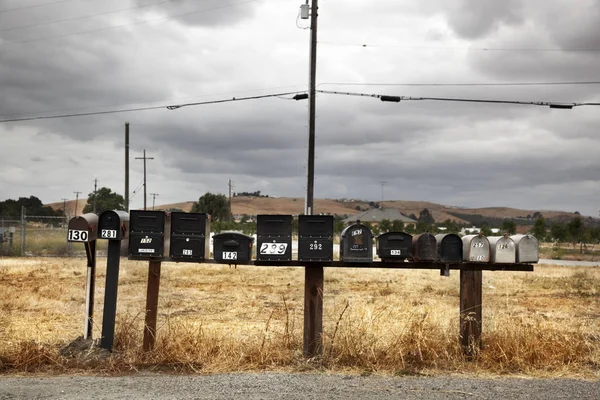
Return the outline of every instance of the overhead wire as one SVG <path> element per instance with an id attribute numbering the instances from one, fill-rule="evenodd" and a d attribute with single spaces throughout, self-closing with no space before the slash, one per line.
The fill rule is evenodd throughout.
<path id="1" fill-rule="evenodd" d="M 318 41 L 318 44 L 338 46 L 356 47 L 369 48 L 367 47 L 380 48 L 397 48 L 409 50 L 443 50 L 454 51 L 458 50 L 473 51 L 477 51 L 520 52 L 600 52 L 600 49 L 596 48 L 505 48 L 483 47 L 454 47 L 450 46 L 446 47 L 442 46 L 417 46 L 395 45 L 378 44 L 358 43 L 345 43 L 326 41 Z"/>
<path id="2" fill-rule="evenodd" d="M 288 92 L 254 96 L 242 97 L 236 97 L 224 99 L 200 102 L 188 103 L 183 104 L 154 106 L 123 109 L 80 113 L 63 114 L 59 115 L 39 116 L 19 118 L 13 118 L 0 120 L 0 123 L 17 122 L 39 120 L 65 118 L 88 116 L 113 114 L 130 112 L 162 109 L 173 110 L 186 107 L 203 105 L 227 103 L 232 102 L 253 100 L 267 98 L 278 97 L 300 93 L 297 91 L 294 92 Z"/>
<path id="3" fill-rule="evenodd" d="M 572 85 L 596 85 L 600 84 L 600 81 L 568 81 L 566 82 L 508 82 L 486 83 L 371 83 L 349 82 L 326 82 L 318 84 L 317 86 L 325 85 L 346 86 L 412 86 L 416 87 L 431 86 L 435 87 L 456 86 L 471 86 L 475 87 L 482 86 L 549 86 Z"/>
<path id="4" fill-rule="evenodd" d="M 39 4 L 20 7 L 9 9 L 0 9 L 0 13 L 9 12 L 28 9 L 37 8 L 56 4 L 69 2 L 78 1 L 80 0 L 60 0 L 58 1 L 57 1 L 46 3 Z"/>
<path id="5" fill-rule="evenodd" d="M 135 26 L 146 24 L 159 21 L 167 20 L 184 16 L 218 10 L 261 1 L 263 0 L 246 0 L 241 2 L 226 4 L 226 5 L 209 8 L 182 13 L 169 15 L 169 16 L 157 18 L 149 20 L 140 21 L 132 23 L 117 25 L 101 28 L 70 33 L 66 34 L 51 36 L 47 36 L 39 38 L 19 41 L 8 41 L 0 42 L 0 46 L 4 46 L 36 42 L 67 37 L 73 36 L 117 29 L 126 27 Z"/>
<path id="6" fill-rule="evenodd" d="M 378 98 L 384 101 L 391 101 L 395 102 L 406 101 L 423 101 L 427 100 L 436 101 L 461 102 L 499 104 L 525 105 L 546 106 L 553 108 L 570 108 L 582 106 L 600 106 L 600 102 L 559 102 L 537 101 L 500 100 L 488 99 L 453 98 L 445 97 L 423 97 L 401 96 L 394 96 L 379 94 L 374 94 L 351 92 L 345 92 L 321 90 L 317 90 L 318 93 L 340 95 Z"/>
<path id="7" fill-rule="evenodd" d="M 186 1 L 184 0 L 164 0 L 149 4 L 145 4 L 133 7 L 92 14 L 68 18 L 58 20 L 48 21 L 33 24 L 14 27 L 0 29 L 0 32 L 4 32 L 35 27 L 54 24 L 95 17 L 108 15 L 128 11 L 150 7 L 166 3 L 170 3 L 176 1 Z"/>

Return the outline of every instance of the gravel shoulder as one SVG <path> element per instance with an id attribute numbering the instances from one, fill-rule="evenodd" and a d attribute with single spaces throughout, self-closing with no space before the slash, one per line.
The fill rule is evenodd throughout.
<path id="1" fill-rule="evenodd" d="M 203 376 L 193 375 L 140 374 L 121 377 L 69 376 L 49 377 L 0 377 L 0 399 L 75 399 L 92 398 L 96 400 L 105 399 L 222 399 L 243 398 L 247 400 L 262 399 L 366 399 L 373 400 L 394 398 L 409 399 L 567 399 L 600 399 L 600 381 L 569 379 L 472 378 L 452 376 L 430 377 L 392 377 L 315 374 L 259 373 L 227 374 Z"/>

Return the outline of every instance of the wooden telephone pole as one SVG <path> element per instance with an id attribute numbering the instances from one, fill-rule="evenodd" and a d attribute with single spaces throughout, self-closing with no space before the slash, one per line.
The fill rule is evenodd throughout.
<path id="1" fill-rule="evenodd" d="M 140 159 L 143 160 L 143 164 L 144 176 L 143 180 L 144 194 L 144 210 L 147 210 L 147 175 L 146 170 L 147 172 L 146 164 L 146 160 L 152 160 L 155 158 L 151 157 L 146 157 L 146 151 L 144 148 L 143 153 L 143 157 L 136 157 L 136 159 Z"/>

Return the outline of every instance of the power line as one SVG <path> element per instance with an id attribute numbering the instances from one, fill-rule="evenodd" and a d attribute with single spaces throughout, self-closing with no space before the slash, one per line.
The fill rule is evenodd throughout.
<path id="1" fill-rule="evenodd" d="M 175 110 L 183 107 L 203 105 L 216 104 L 240 101 L 252 100 L 290 95 L 298 93 L 299 92 L 288 92 L 284 93 L 280 93 L 246 97 L 234 97 L 230 99 L 225 99 L 174 105 L 145 107 L 103 111 L 82 113 L 65 114 L 59 115 L 41 116 L 0 120 L 0 123 L 50 119 L 64 118 L 99 115 L 122 113 L 140 111 L 162 109 Z"/>
<path id="2" fill-rule="evenodd" d="M 245 90 L 234 92 L 224 92 L 207 94 L 180 99 L 171 98 L 149 101 L 142 101 L 131 103 L 109 104 L 89 106 L 68 108 L 49 110 L 38 110 L 20 113 L 11 113 L 10 116 L 15 117 L 20 115 L 42 113 L 64 113 L 76 110 L 110 107 L 119 107 L 130 106 L 140 104 L 147 104 L 171 101 L 180 101 L 213 96 L 223 96 L 231 94 L 248 93 L 269 90 L 274 90 L 286 88 L 294 88 L 307 86 L 303 84 L 298 84 L 296 85 L 288 85 Z M 9 115 L 0 115 L 0 118 L 4 118 Z"/>
<path id="3" fill-rule="evenodd" d="M 454 51 L 458 50 L 463 51 L 489 51 L 508 52 L 512 51 L 517 52 L 600 52 L 600 49 L 590 48 L 504 48 L 474 47 L 453 47 L 431 46 L 414 46 L 394 45 L 390 45 L 359 43 L 344 43 L 325 41 L 319 41 L 319 44 L 336 46 L 359 47 L 366 48 L 370 47 L 377 48 L 397 48 L 407 50 L 441 50 Z"/>
<path id="4" fill-rule="evenodd" d="M 43 22 L 39 23 L 8 28 L 0 29 L 0 32 L 3 32 L 29 28 L 53 24 L 71 21 L 89 18 L 113 14 L 131 10 L 145 8 L 154 6 L 179 0 L 163 0 L 155 3 L 148 4 L 117 10 L 75 17 Z"/>
<path id="5" fill-rule="evenodd" d="M 78 0 L 61 0 L 53 2 L 40 4 L 21 7 L 9 9 L 6 9 L 0 10 L 0 13 L 9 12 L 20 10 L 29 9 L 47 6 L 62 3 L 70 2 L 75 1 L 80 1 Z"/>
<path id="6" fill-rule="evenodd" d="M 0 46 L 28 43 L 73 36 L 83 34 L 92 33 L 110 30 L 127 27 L 141 25 L 153 22 L 161 21 L 204 12 L 208 12 L 217 10 L 241 5 L 259 1 L 262 0 L 247 0 L 242 2 L 227 4 L 227 5 L 210 8 L 183 13 L 175 14 L 166 17 L 162 17 L 149 20 L 142 21 L 126 24 L 112 26 L 108 27 L 65 34 L 62 35 L 48 36 L 40 38 L 21 41 L 9 41 L 0 43 Z"/>
<path id="7" fill-rule="evenodd" d="M 347 82 L 329 82 L 321 83 L 317 86 L 325 85 L 346 86 L 412 86 L 416 87 L 431 86 L 435 87 L 456 86 L 475 86 L 473 87 L 482 86 L 546 86 L 569 85 L 596 85 L 600 84 L 600 81 L 571 81 L 569 82 L 512 82 L 490 83 L 369 83 Z"/>
<path id="8" fill-rule="evenodd" d="M 347 92 L 317 90 L 317 92 L 325 94 L 344 95 L 348 96 L 369 97 L 378 98 L 384 101 L 396 102 L 405 101 L 423 101 L 427 100 L 436 101 L 461 102 L 481 103 L 500 104 L 528 105 L 543 106 L 548 106 L 551 108 L 562 108 L 566 109 L 581 106 L 600 106 L 600 102 L 554 102 L 532 101 L 501 100 L 481 99 L 457 98 L 433 97 L 392 96 L 388 95 Z"/>

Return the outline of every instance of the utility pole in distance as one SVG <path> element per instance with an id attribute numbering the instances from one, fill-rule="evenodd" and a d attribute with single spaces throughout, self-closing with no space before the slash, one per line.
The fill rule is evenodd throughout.
<path id="1" fill-rule="evenodd" d="M 382 180 L 381 182 L 380 180 L 381 188 L 381 202 L 385 201 L 384 200 L 384 187 L 387 183 L 387 181 Z"/>
<path id="2" fill-rule="evenodd" d="M 94 188 L 93 205 L 93 212 L 96 213 L 97 195 L 97 183 L 98 179 L 96 178 L 94 181 Z"/>
<path id="3" fill-rule="evenodd" d="M 67 216 L 66 205 L 66 201 L 69 199 L 65 198 L 61 198 L 62 201 L 63 199 L 63 213 L 66 218 Z"/>
<path id="4" fill-rule="evenodd" d="M 229 181 L 228 185 L 229 191 L 229 222 L 231 222 L 233 221 L 232 208 L 232 195 L 233 183 L 230 178 Z"/>
<path id="5" fill-rule="evenodd" d="M 127 121 L 125 124 L 125 192 L 124 190 L 125 211 L 129 212 L 129 124 Z"/>
<path id="6" fill-rule="evenodd" d="M 75 191 L 72 193 L 76 194 L 76 198 L 75 209 L 74 216 L 77 216 L 78 212 L 78 200 L 79 194 L 83 193 L 79 191 Z"/>
<path id="7" fill-rule="evenodd" d="M 146 164 L 146 160 L 152 160 L 155 158 L 151 157 L 146 157 L 146 151 L 144 148 L 143 153 L 143 157 L 136 157 L 136 159 L 142 159 L 143 161 L 144 176 L 143 180 L 144 192 L 144 210 L 147 210 L 147 183 Z"/>
<path id="8" fill-rule="evenodd" d="M 160 196 L 159 195 L 158 193 L 150 193 L 150 195 L 151 195 L 153 199 L 152 206 L 152 210 L 154 210 L 155 206 L 155 200 L 156 196 Z"/>

